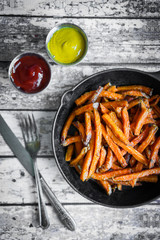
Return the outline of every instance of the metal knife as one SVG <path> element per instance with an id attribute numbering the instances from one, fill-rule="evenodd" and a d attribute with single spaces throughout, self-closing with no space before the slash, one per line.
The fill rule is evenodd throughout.
<path id="1" fill-rule="evenodd" d="M 0 113 L 0 132 L 5 141 L 17 158 L 24 167 L 33 178 L 34 176 L 33 165 L 33 161 L 30 155 L 27 151 L 19 141 L 15 135 L 9 127 L 1 115 Z M 63 223 L 69 230 L 73 231 L 76 229 L 76 225 L 75 222 L 68 212 L 62 205 L 57 198 L 40 173 L 40 177 L 43 189 L 45 193 L 53 207 L 57 210 L 58 215 Z"/>

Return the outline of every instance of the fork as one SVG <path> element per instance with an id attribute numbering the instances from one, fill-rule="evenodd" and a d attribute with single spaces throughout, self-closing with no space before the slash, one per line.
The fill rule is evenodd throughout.
<path id="1" fill-rule="evenodd" d="M 31 118 L 29 114 L 27 119 L 27 117 L 22 118 L 22 115 L 20 124 L 23 136 L 26 149 L 30 154 L 33 160 L 33 166 L 35 177 L 36 186 L 38 198 L 38 203 L 39 217 L 39 221 L 40 227 L 42 227 L 44 229 L 48 228 L 50 225 L 50 224 L 45 203 L 44 200 L 41 182 L 39 173 L 37 165 L 37 154 L 40 148 L 40 140 L 36 124 L 33 114 Z"/>
<path id="2" fill-rule="evenodd" d="M 55 194 L 54 194 L 52 190 L 48 185 L 41 174 L 37 168 L 38 173 L 37 174 L 40 179 L 41 185 L 42 183 L 42 188 L 43 189 L 51 204 L 55 209 L 56 210 L 60 220 L 69 230 L 74 231 L 75 231 L 76 227 L 76 224 L 74 220 L 68 212 L 63 206 L 57 198 Z M 20 116 L 20 125 L 21 127 L 24 140 L 26 149 L 27 149 L 31 156 L 34 160 L 34 162 L 37 155 L 37 154 L 33 153 L 33 147 L 30 146 L 33 145 L 29 142 L 33 142 L 32 139 L 33 133 L 35 137 L 35 138 L 37 141 L 37 143 L 35 145 L 37 152 L 38 153 L 40 146 L 40 141 L 38 132 L 35 120 L 33 114 L 32 115 L 32 121 L 31 118 L 28 114 L 28 121 L 26 117 L 22 118 L 22 116 Z M 47 215 L 44 215 L 44 217 L 43 218 L 43 213 L 46 214 L 45 210 L 43 210 L 41 215 L 38 215 L 42 217 L 40 218 L 46 219 L 46 222 L 45 227 L 49 223 Z M 45 209 L 45 205 L 43 205 L 43 209 Z M 41 194 L 42 192 L 42 190 L 41 189 Z M 30 136 L 30 140 L 29 138 Z"/>

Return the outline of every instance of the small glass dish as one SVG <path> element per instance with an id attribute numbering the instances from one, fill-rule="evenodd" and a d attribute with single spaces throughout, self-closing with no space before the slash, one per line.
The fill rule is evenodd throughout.
<path id="1" fill-rule="evenodd" d="M 14 58 L 10 64 L 9 68 L 8 73 L 9 78 L 14 87 L 19 91 L 23 93 L 30 94 L 35 94 L 40 92 L 44 90 L 48 85 L 51 79 L 51 69 L 49 64 L 45 58 L 41 55 L 33 52 L 26 52 L 21 54 L 20 54 Z"/>
<path id="2" fill-rule="evenodd" d="M 87 36 L 83 30 L 78 26 L 74 24 L 68 23 L 64 23 L 59 25 L 58 25 L 51 29 L 46 38 L 46 49 L 49 56 L 52 60 L 54 62 L 59 65 L 68 66 L 75 65 L 82 61 L 86 55 L 86 54 L 88 50 L 88 40 Z M 55 33 L 59 30 L 63 29 L 64 28 L 69 28 L 74 29 L 80 33 L 80 34 L 83 38 L 84 40 L 84 44 L 85 44 L 83 53 L 76 61 L 67 63 L 63 62 L 57 61 L 55 56 L 53 56 L 48 48 L 48 44 Z"/>

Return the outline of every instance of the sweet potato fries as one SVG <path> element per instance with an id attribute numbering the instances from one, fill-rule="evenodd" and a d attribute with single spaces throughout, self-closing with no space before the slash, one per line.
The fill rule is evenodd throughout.
<path id="1" fill-rule="evenodd" d="M 160 125 L 160 107 L 158 106 L 160 99 L 159 95 L 152 95 L 152 89 L 141 85 L 121 86 L 112 86 L 110 82 L 103 86 L 99 86 L 96 90 L 84 93 L 83 95 L 76 99 L 75 103 L 76 107 L 72 111 L 64 125 L 61 135 L 61 144 L 65 147 L 67 147 L 65 159 L 71 166 L 75 168 L 80 175 L 80 179 L 83 181 L 90 179 L 96 179 L 100 185 L 104 188 L 109 196 L 115 189 L 122 190 L 122 185 L 132 187 L 141 185 L 144 182 L 157 182 L 160 171 L 160 158 L 159 154 L 160 144 L 160 138 L 158 128 Z M 77 133 L 72 136 L 69 133 L 70 128 Z"/>

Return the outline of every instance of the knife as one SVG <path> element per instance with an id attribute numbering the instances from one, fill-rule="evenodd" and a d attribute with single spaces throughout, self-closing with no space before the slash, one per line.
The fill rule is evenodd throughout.
<path id="1" fill-rule="evenodd" d="M 12 131 L 7 124 L 1 115 L 0 113 L 0 132 L 3 138 L 12 151 L 23 166 L 33 178 L 34 176 L 33 165 L 33 161 L 30 155 L 20 142 Z M 75 222 L 68 212 L 62 205 L 57 198 L 40 173 L 40 177 L 43 189 L 45 193 L 53 207 L 57 210 L 58 215 L 63 223 L 69 230 L 73 231 L 76 229 L 76 225 Z"/>

